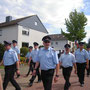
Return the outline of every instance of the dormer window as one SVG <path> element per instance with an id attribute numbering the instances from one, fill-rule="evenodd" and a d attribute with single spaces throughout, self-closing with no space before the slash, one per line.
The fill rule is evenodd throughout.
<path id="1" fill-rule="evenodd" d="M 35 26 L 37 26 L 37 24 L 39 23 L 35 22 Z"/>

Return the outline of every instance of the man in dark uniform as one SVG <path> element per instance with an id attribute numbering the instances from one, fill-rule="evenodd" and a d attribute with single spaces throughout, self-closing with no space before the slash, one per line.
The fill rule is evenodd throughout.
<path id="1" fill-rule="evenodd" d="M 17 54 L 11 47 L 11 43 L 6 41 L 4 41 L 5 46 L 6 50 L 3 57 L 3 63 L 5 67 L 5 75 L 3 85 L 3 89 L 6 90 L 9 80 L 15 88 L 17 89 L 15 90 L 21 90 L 20 86 L 18 85 L 14 78 L 14 75 L 17 68 L 17 73 L 20 74 L 19 67 L 19 63 Z"/>
<path id="2" fill-rule="evenodd" d="M 30 57 L 33 47 L 31 46 L 29 46 L 29 51 L 26 55 L 25 58 L 26 56 L 25 62 L 29 62 Z M 25 75 L 28 76 L 31 70 L 33 73 L 33 62 L 32 59 L 29 65 L 29 69 L 27 74 Z"/>
<path id="3" fill-rule="evenodd" d="M 52 82 L 54 74 L 54 70 L 56 69 L 56 74 L 54 78 L 54 81 L 57 82 L 59 75 L 58 76 L 59 68 L 59 64 L 58 57 L 56 51 L 52 48 L 50 46 L 51 42 L 51 38 L 48 36 L 46 36 L 42 38 L 43 43 L 44 47 L 40 49 L 37 55 L 37 59 L 36 57 L 37 60 L 34 71 L 33 70 L 33 75 L 37 74 L 36 73 L 37 68 L 38 68 L 40 62 L 41 74 L 42 80 L 44 88 L 44 90 L 51 90 L 52 88 Z"/>
<path id="4" fill-rule="evenodd" d="M 65 53 L 63 53 L 59 59 L 60 63 L 60 67 L 62 65 L 63 76 L 64 76 L 65 81 L 64 90 L 68 90 L 71 85 L 71 83 L 69 81 L 72 70 L 74 64 L 75 72 L 75 74 L 77 70 L 76 69 L 76 63 L 75 56 L 71 53 L 70 52 L 70 46 L 71 45 L 67 44 L 63 47 L 65 47 Z"/>
<path id="5" fill-rule="evenodd" d="M 39 51 L 38 46 L 39 44 L 36 42 L 33 43 L 34 47 L 34 51 L 33 49 L 30 55 L 29 63 L 30 65 L 32 59 L 33 63 L 34 67 L 35 67 L 37 57 L 36 57 Z M 36 77 L 37 74 L 38 78 L 38 82 L 41 82 L 41 77 L 39 69 L 40 66 L 38 66 L 37 71 L 36 69 L 37 73 L 34 77 L 33 74 L 30 80 L 29 86 L 31 87 L 32 86 L 34 81 Z"/>
<path id="6" fill-rule="evenodd" d="M 89 68 L 87 70 L 87 77 L 89 77 L 90 73 L 90 45 L 87 45 L 87 50 L 89 57 Z"/>
<path id="7" fill-rule="evenodd" d="M 79 44 L 79 48 L 75 51 L 75 55 L 77 67 L 77 73 L 79 80 L 79 81 L 81 85 L 82 88 L 84 86 L 84 82 L 85 72 L 85 68 L 87 68 L 88 70 L 89 66 L 89 62 L 88 57 L 89 59 L 88 54 L 88 53 L 84 48 L 84 42 L 80 42 Z"/>
<path id="8" fill-rule="evenodd" d="M 19 63 L 20 65 L 20 50 L 17 45 L 17 41 L 16 40 L 12 40 L 13 45 L 12 49 L 16 51 L 18 57 Z M 16 72 L 17 76 L 18 79 L 20 76 L 21 75 Z"/>

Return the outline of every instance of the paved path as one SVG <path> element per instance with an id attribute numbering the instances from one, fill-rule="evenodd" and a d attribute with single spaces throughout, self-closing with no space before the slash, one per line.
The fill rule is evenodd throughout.
<path id="1" fill-rule="evenodd" d="M 31 76 L 30 74 L 28 77 L 24 77 L 24 76 L 28 70 L 28 67 L 26 66 L 21 66 L 21 74 L 22 74 L 20 78 L 16 79 L 20 86 L 21 86 L 22 90 L 44 90 L 43 87 L 42 82 L 40 83 L 36 83 L 37 81 L 37 77 L 32 87 L 28 87 L 29 80 Z M 72 70 L 72 74 L 70 80 L 71 84 L 72 84 L 69 90 L 90 90 L 90 77 L 85 77 L 85 83 L 84 87 L 80 87 L 80 85 L 78 81 L 77 75 L 74 74 Z M 60 74 L 59 81 L 55 84 L 53 81 L 53 89 L 51 90 L 65 90 L 63 89 L 64 85 L 64 80 L 62 75 L 62 71 L 60 69 Z M 7 88 L 7 90 L 15 90 L 12 86 L 10 82 Z M 0 70 L 0 73 L 2 74 L 2 78 L 4 75 L 4 70 Z"/>

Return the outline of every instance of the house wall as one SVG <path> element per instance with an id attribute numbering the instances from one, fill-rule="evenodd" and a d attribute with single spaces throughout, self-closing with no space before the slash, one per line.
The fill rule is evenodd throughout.
<path id="1" fill-rule="evenodd" d="M 42 46 L 42 37 L 46 36 L 48 34 L 41 32 L 39 32 L 39 31 L 28 28 L 24 27 L 19 25 L 18 28 L 18 38 L 19 44 L 18 45 L 21 49 L 22 45 L 22 41 L 23 42 L 29 43 L 29 47 L 30 45 L 33 46 L 33 42 L 38 42 L 40 46 L 41 44 Z M 25 35 L 22 35 L 22 30 L 30 31 L 29 32 L 29 36 Z"/>
<path id="2" fill-rule="evenodd" d="M 67 42 L 68 44 L 68 40 L 62 40 L 58 41 L 51 41 L 51 46 L 52 48 L 53 46 L 56 51 L 60 50 L 64 50 L 64 46 Z"/>
<path id="3" fill-rule="evenodd" d="M 36 30 L 40 32 L 47 33 L 48 34 L 47 30 L 46 29 L 41 21 L 38 17 L 39 16 L 36 15 L 32 16 L 19 22 L 18 24 L 25 27 L 31 28 L 32 30 Z"/>
<path id="4" fill-rule="evenodd" d="M 60 51 L 65 50 L 64 45 L 66 44 L 70 44 L 71 46 L 71 50 L 72 50 L 74 42 L 68 41 L 70 40 L 62 40 L 58 41 L 51 41 L 51 47 L 55 47 L 53 48 L 57 51 L 62 50 Z"/>
<path id="5" fill-rule="evenodd" d="M 2 29 L 2 36 L 0 36 L 0 43 L 3 43 L 4 40 L 12 42 L 12 40 L 17 40 L 18 42 L 18 47 L 21 48 L 22 46 L 22 42 L 30 43 L 28 44 L 33 46 L 33 42 L 38 42 L 40 46 L 41 44 L 42 46 L 42 37 L 46 36 L 47 34 L 47 33 L 36 31 L 38 30 L 35 30 L 28 28 L 18 25 L 14 25 L 12 26 L 1 28 L 0 29 L 1 31 Z M 22 30 L 30 31 L 29 32 L 29 36 L 25 35 L 22 35 Z"/>
<path id="6" fill-rule="evenodd" d="M 5 28 L 0 28 L 1 31 L 2 29 L 2 36 L 0 36 L 0 43 L 3 43 L 4 40 L 12 42 L 12 40 L 17 40 L 18 42 L 18 25 L 12 25 L 14 26 L 3 27 Z"/>

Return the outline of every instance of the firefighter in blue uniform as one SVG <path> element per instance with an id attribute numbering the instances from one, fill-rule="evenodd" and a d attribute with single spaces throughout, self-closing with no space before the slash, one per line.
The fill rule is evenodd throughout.
<path id="1" fill-rule="evenodd" d="M 12 40 L 13 47 L 11 48 L 16 51 L 18 57 L 19 63 L 20 65 L 20 50 L 17 45 L 17 41 L 16 40 Z M 17 74 L 17 78 L 19 78 L 20 74 L 15 73 Z"/>
<path id="2" fill-rule="evenodd" d="M 71 45 L 67 44 L 63 47 L 65 47 L 65 53 L 63 53 L 59 59 L 60 65 L 61 66 L 62 64 L 62 71 L 65 81 L 64 90 L 68 90 L 71 85 L 71 83 L 69 81 L 72 70 L 74 64 L 75 72 L 75 74 L 77 70 L 76 66 L 76 62 L 75 57 L 71 52 L 70 54 L 70 46 Z"/>
<path id="3" fill-rule="evenodd" d="M 75 55 L 77 67 L 77 73 L 81 87 L 85 86 L 84 85 L 85 72 L 85 68 L 87 68 L 88 70 L 89 66 L 89 62 L 88 57 L 89 59 L 88 53 L 84 48 L 84 42 L 80 42 L 79 44 L 79 48 L 75 51 Z"/>
<path id="4" fill-rule="evenodd" d="M 33 62 L 33 66 L 35 67 L 37 57 L 36 57 L 39 51 L 38 46 L 39 44 L 36 42 L 33 43 L 34 47 L 34 51 L 33 49 L 30 55 L 29 63 L 30 65 L 32 59 Z M 37 73 L 34 77 L 33 74 L 30 80 L 29 86 L 31 87 L 32 86 L 34 81 L 36 77 L 37 74 L 38 78 L 38 82 L 41 82 L 41 75 L 39 69 L 40 66 L 38 66 L 37 71 L 36 69 Z"/>
<path id="5" fill-rule="evenodd" d="M 4 43 L 6 51 L 4 53 L 3 59 L 3 63 L 5 67 L 5 75 L 3 85 L 3 89 L 6 90 L 7 86 L 9 82 L 9 80 L 16 89 L 17 90 L 21 90 L 20 86 L 18 84 L 15 80 L 14 78 L 15 70 L 18 74 L 20 74 L 19 67 L 19 63 L 17 54 L 11 47 L 11 43 L 6 41 L 4 41 Z M 17 70 L 18 71 L 16 71 L 16 70 Z"/>
<path id="6" fill-rule="evenodd" d="M 25 62 L 27 63 L 29 61 L 31 54 L 31 53 L 33 49 L 33 47 L 31 46 L 29 46 L 29 51 L 26 55 L 25 58 L 26 56 Z M 29 69 L 27 74 L 25 75 L 28 76 L 31 70 L 33 73 L 33 62 L 32 59 L 29 65 Z"/>
<path id="7" fill-rule="evenodd" d="M 37 58 L 36 62 L 37 60 L 35 67 L 34 72 L 33 70 L 33 75 L 37 74 L 36 73 L 37 68 L 38 68 L 40 62 L 41 76 L 44 88 L 44 90 L 51 90 L 52 88 L 52 82 L 54 74 L 55 68 L 56 70 L 56 74 L 54 78 L 54 81 L 57 82 L 59 75 L 58 76 L 59 68 L 59 64 L 58 57 L 56 51 L 52 48 L 50 46 L 51 42 L 51 38 L 48 36 L 46 36 L 42 38 L 43 43 L 44 47 L 40 49 L 37 55 L 37 56 L 36 60 Z"/>
<path id="8" fill-rule="evenodd" d="M 87 45 L 87 50 L 89 58 L 88 61 L 89 59 L 89 68 L 87 70 L 87 77 L 89 77 L 90 73 L 90 45 Z"/>

